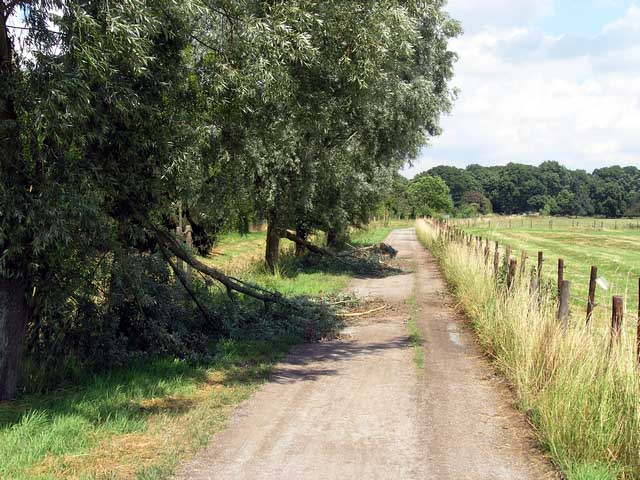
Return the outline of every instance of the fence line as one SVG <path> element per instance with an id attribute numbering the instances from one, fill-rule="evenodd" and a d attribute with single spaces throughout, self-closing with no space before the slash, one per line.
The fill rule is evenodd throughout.
<path id="1" fill-rule="evenodd" d="M 483 257 L 485 267 L 487 267 L 490 253 L 490 240 L 481 236 L 474 236 L 461 229 L 455 224 L 451 224 L 445 221 L 431 220 L 430 222 L 435 228 L 438 238 L 445 243 L 453 243 L 470 250 Z M 566 328 L 569 316 L 569 299 L 583 300 L 571 295 L 571 281 L 564 278 L 565 268 L 564 259 L 558 257 L 556 282 L 557 292 L 557 311 L 556 318 L 563 328 Z M 621 333 L 624 316 L 624 297 L 615 294 L 611 300 L 611 314 L 610 345 L 613 349 L 618 342 Z M 597 266 L 591 267 L 586 307 L 586 324 L 588 325 L 593 315 L 596 305 Z M 506 293 L 511 291 L 516 278 L 518 261 L 511 257 L 511 246 L 506 244 L 503 265 L 507 273 L 505 285 Z M 536 295 L 542 286 L 542 268 L 544 260 L 544 251 L 539 251 L 537 257 L 537 267 L 530 279 L 530 295 Z M 638 304 L 636 336 L 636 360 L 640 367 L 640 277 L 638 283 Z M 499 244 L 496 240 L 492 269 L 494 277 L 498 279 L 500 272 L 500 255 Z M 524 250 L 521 257 L 520 276 L 526 273 L 525 264 L 527 256 Z"/>

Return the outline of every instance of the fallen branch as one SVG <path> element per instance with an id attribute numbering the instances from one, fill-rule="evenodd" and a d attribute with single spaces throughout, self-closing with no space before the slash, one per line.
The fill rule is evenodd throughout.
<path id="1" fill-rule="evenodd" d="M 283 237 L 299 245 L 303 246 L 313 253 L 335 257 L 336 255 L 331 251 L 322 247 L 320 247 L 312 243 L 297 236 L 290 231 L 285 230 L 280 233 L 282 237 Z"/>
<path id="2" fill-rule="evenodd" d="M 346 258 L 361 259 L 361 255 L 370 252 L 378 253 L 392 257 L 396 257 L 397 251 L 389 245 L 384 243 L 375 244 L 370 246 L 357 248 L 349 245 L 353 250 L 349 250 L 337 253 L 325 248 L 316 245 L 295 235 L 294 233 L 288 230 L 283 230 L 280 234 L 281 236 L 299 245 L 303 246 L 313 253 L 321 255 L 325 255 L 341 261 Z M 342 262 L 345 263 L 350 264 L 346 262 Z"/>
<path id="3" fill-rule="evenodd" d="M 191 287 L 182 269 L 178 268 L 171 258 L 162 244 L 159 244 L 164 258 L 167 261 L 182 285 L 199 309 L 205 318 L 209 321 L 213 319 L 208 310 L 205 306 L 200 300 L 197 296 L 195 292 Z"/>
<path id="4" fill-rule="evenodd" d="M 349 245 L 353 250 L 341 252 L 336 255 L 339 256 L 354 256 L 356 257 L 360 254 L 364 254 L 370 252 L 377 253 L 389 256 L 393 258 L 397 255 L 397 251 L 391 246 L 385 243 L 378 243 L 368 246 L 359 248 Z"/>
<path id="5" fill-rule="evenodd" d="M 273 303 L 281 302 L 282 298 L 278 293 L 272 292 L 257 288 L 239 280 L 231 278 L 218 270 L 203 263 L 187 250 L 175 239 L 173 235 L 156 227 L 148 222 L 146 222 L 147 226 L 152 229 L 159 243 L 168 249 L 175 256 L 191 266 L 196 270 L 208 276 L 217 281 L 226 287 L 228 293 L 235 291 L 264 302 Z"/>

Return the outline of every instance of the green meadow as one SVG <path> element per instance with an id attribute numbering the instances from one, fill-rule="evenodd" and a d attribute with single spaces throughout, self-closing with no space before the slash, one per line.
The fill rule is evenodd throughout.
<path id="1" fill-rule="evenodd" d="M 506 245 L 510 245 L 515 257 L 520 261 L 522 249 L 527 252 L 528 269 L 536 265 L 538 251 L 544 252 L 543 276 L 551 281 L 556 281 L 558 257 L 564 259 L 564 279 L 572 282 L 572 302 L 575 315 L 582 308 L 586 309 L 588 285 L 591 266 L 598 267 L 598 276 L 605 279 L 609 288 L 607 292 L 598 286 L 596 290 L 596 301 L 602 310 L 608 309 L 613 295 L 625 296 L 627 311 L 630 315 L 636 311 L 638 296 L 638 280 L 640 276 L 640 230 L 636 219 L 612 219 L 572 218 L 524 217 L 500 218 L 492 217 L 481 221 L 465 220 L 459 222 L 459 226 L 469 233 L 499 242 L 503 252 Z"/>

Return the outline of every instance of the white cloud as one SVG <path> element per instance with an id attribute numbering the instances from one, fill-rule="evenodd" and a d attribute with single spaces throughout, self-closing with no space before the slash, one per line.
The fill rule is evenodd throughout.
<path id="1" fill-rule="evenodd" d="M 640 7 L 633 5 L 624 17 L 604 27 L 598 35 L 588 38 L 575 37 L 574 50 L 567 48 L 567 36 L 549 36 L 533 26 L 501 27 L 486 27 L 474 34 L 464 36 L 452 42 L 452 47 L 460 56 L 455 83 L 462 91 L 451 115 L 443 120 L 444 134 L 433 141 L 433 147 L 426 149 L 414 167 L 408 170 L 409 174 L 424 170 L 435 164 L 503 164 L 511 161 L 534 164 L 547 160 L 556 160 L 571 168 L 592 169 L 609 164 L 640 165 L 640 32 Z"/>
<path id="2" fill-rule="evenodd" d="M 488 25 L 501 26 L 527 25 L 539 18 L 550 14 L 553 10 L 553 0 L 450 0 L 447 9 L 454 18 L 461 19 L 466 32 L 473 33 Z"/>

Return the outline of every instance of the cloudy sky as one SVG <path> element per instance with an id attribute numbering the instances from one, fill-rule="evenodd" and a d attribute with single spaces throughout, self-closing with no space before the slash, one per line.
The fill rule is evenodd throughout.
<path id="1" fill-rule="evenodd" d="M 443 120 L 444 134 L 433 141 L 405 173 L 408 177 L 439 164 L 463 166 L 473 163 L 492 165 L 514 162 L 536 164 L 546 160 L 555 160 L 569 167 L 589 170 L 613 164 L 640 166 L 640 0 L 450 0 L 448 9 L 452 16 L 462 22 L 465 33 L 450 44 L 459 56 L 454 83 L 461 91 L 452 113 Z"/>

